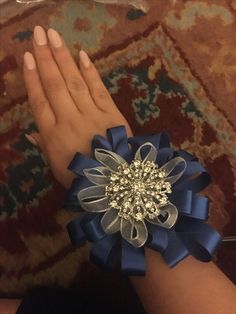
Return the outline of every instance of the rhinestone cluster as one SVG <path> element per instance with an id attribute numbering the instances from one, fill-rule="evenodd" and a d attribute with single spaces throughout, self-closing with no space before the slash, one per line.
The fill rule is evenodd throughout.
<path id="1" fill-rule="evenodd" d="M 166 205 L 168 202 L 168 195 L 172 192 L 170 183 L 165 181 L 166 174 L 165 171 L 158 169 L 158 165 L 151 161 L 143 162 L 134 159 L 130 165 L 127 164 L 123 164 L 118 167 L 118 171 L 110 175 L 110 181 L 106 188 L 106 195 L 109 200 L 109 206 L 118 210 L 118 215 L 126 220 L 134 219 L 138 221 L 146 218 L 153 219 L 161 214 L 161 207 Z"/>

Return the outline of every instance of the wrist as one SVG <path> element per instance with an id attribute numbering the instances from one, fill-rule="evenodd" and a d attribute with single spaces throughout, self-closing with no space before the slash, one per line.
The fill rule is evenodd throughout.
<path id="1" fill-rule="evenodd" d="M 19 306 L 21 302 L 21 300 L 19 299 L 1 299 L 0 302 L 0 314 L 14 314 L 16 313 Z"/>
<path id="2" fill-rule="evenodd" d="M 146 275 L 142 277 L 133 276 L 129 278 L 136 291 L 140 298 L 147 313 L 152 314 L 157 313 L 157 308 L 159 313 L 166 313 L 170 314 L 183 313 L 189 313 L 189 308 L 192 308 L 191 314 L 206 313 L 230 313 L 230 307 L 235 306 L 235 286 L 220 270 L 213 262 L 204 263 L 191 256 L 187 257 L 172 268 L 169 268 L 166 264 L 160 253 L 154 251 L 149 249 L 145 249 L 146 265 Z M 209 290 L 215 298 L 208 298 Z M 219 306 L 225 310 L 217 312 Z M 224 298 L 221 297 L 223 293 Z"/>

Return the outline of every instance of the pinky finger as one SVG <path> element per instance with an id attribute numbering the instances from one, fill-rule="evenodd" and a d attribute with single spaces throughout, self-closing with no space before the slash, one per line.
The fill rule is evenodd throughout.
<path id="1" fill-rule="evenodd" d="M 39 130 L 42 135 L 47 134 L 50 129 L 56 124 L 56 119 L 45 94 L 43 89 L 39 75 L 37 69 L 35 60 L 33 56 L 29 51 L 24 54 L 24 79 L 28 95 L 30 107 L 31 107 L 32 113 L 36 123 Z"/>

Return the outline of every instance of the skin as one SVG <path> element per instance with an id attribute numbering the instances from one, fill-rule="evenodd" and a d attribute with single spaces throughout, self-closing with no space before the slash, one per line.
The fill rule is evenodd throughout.
<path id="1" fill-rule="evenodd" d="M 236 313 L 236 290 L 235 286 L 220 270 L 213 262 L 205 263 L 201 262 L 190 256 L 186 258 L 173 268 L 171 269 L 167 266 L 161 256 L 156 252 L 146 249 L 147 271 L 146 276 L 142 278 L 134 277 L 130 278 L 140 298 L 147 313 L 152 314 L 231 314 Z"/>
<path id="2" fill-rule="evenodd" d="M 117 125 L 125 125 L 129 137 L 132 132 L 127 122 L 116 106 L 100 78 L 100 77 L 92 62 L 87 69 L 80 63 L 80 71 L 78 68 L 69 51 L 64 42 L 61 47 L 55 48 L 49 43 L 46 45 L 38 46 L 34 38 L 33 40 L 33 50 L 37 65 L 37 69 L 28 71 L 26 66 L 24 66 L 24 75 L 25 83 L 28 93 L 28 98 L 39 132 L 33 135 L 48 160 L 55 177 L 63 186 L 69 187 L 72 181 L 73 175 L 70 171 L 66 169 L 74 154 L 78 151 L 84 154 L 91 155 L 91 140 L 96 133 L 105 136 L 107 128 Z"/>
<path id="3" fill-rule="evenodd" d="M 31 134 L 41 148 L 49 162 L 55 177 L 64 187 L 68 188 L 73 178 L 67 167 L 75 152 L 79 151 L 85 154 L 91 154 L 90 144 L 94 135 L 99 134 L 104 136 L 107 128 L 119 125 L 125 125 L 129 137 L 132 132 L 126 120 L 120 113 L 102 82 L 95 67 L 91 62 L 89 67 L 84 67 L 81 61 L 78 69 L 69 51 L 64 42 L 59 48 L 54 48 L 48 43 L 39 47 L 33 38 L 33 54 L 38 68 L 29 70 L 24 64 L 24 77 L 29 99 L 30 106 L 39 131 L 38 133 Z M 153 314 L 227 314 L 236 313 L 236 290 L 233 284 L 217 267 L 214 263 L 202 263 L 191 257 L 185 259 L 172 269 L 167 266 L 160 255 L 156 252 L 146 249 L 147 272 L 145 277 L 131 277 L 130 279 L 136 290 L 147 312 Z M 0 314 L 15 314 L 21 300 L 10 300 L 2 299 L 0 303 Z"/>

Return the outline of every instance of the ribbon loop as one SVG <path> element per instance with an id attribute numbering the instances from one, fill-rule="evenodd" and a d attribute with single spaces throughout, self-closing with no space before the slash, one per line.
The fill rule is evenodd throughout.
<path id="1" fill-rule="evenodd" d="M 73 244 L 79 247 L 80 246 L 85 243 L 87 239 L 85 234 L 81 227 L 81 222 L 83 218 L 83 215 L 80 216 L 80 217 L 74 220 L 67 224 L 67 229 L 70 239 L 72 243 Z"/>
<path id="2" fill-rule="evenodd" d="M 127 135 L 126 130 L 124 126 L 119 126 L 107 130 L 107 136 L 112 144 L 113 151 L 117 154 L 123 157 L 126 161 L 130 162 L 131 160 L 130 151 L 129 149 Z"/>
<path id="3" fill-rule="evenodd" d="M 93 243 L 91 248 L 90 255 L 90 259 L 97 265 L 102 268 L 106 270 L 114 270 L 117 264 L 118 260 L 119 260 L 117 255 L 118 251 L 115 250 L 117 241 L 117 237 L 113 235 L 112 235 L 105 237 L 99 241 Z"/>
<path id="4" fill-rule="evenodd" d="M 168 234 L 165 228 L 163 228 L 159 226 L 153 226 L 151 223 L 148 228 L 150 236 L 148 241 L 147 244 L 148 247 L 160 252 L 163 252 L 166 248 L 168 244 Z"/>
<path id="5" fill-rule="evenodd" d="M 97 149 L 103 149 L 111 151 L 113 150 L 112 144 L 105 138 L 103 136 L 97 135 L 93 138 L 92 143 L 92 147 L 94 152 Z"/>
<path id="6" fill-rule="evenodd" d="M 186 167 L 186 163 L 184 159 L 180 157 L 174 157 L 176 158 L 172 159 L 160 168 L 161 171 L 165 171 L 166 175 L 165 181 L 166 181 L 172 184 L 176 182 L 182 176 L 184 172 Z M 171 176 L 168 175 L 173 172 L 177 172 L 178 173 Z M 178 169 L 177 168 L 176 170 L 177 166 L 179 166 Z"/>
<path id="7" fill-rule="evenodd" d="M 111 173 L 111 171 L 105 167 L 95 167 L 97 168 L 84 169 L 84 173 L 86 177 L 87 177 L 89 181 L 97 185 L 104 186 L 106 186 L 109 182 L 109 176 Z"/>
<path id="8" fill-rule="evenodd" d="M 103 149 L 96 149 L 95 152 L 95 156 L 98 161 L 106 167 L 112 171 L 116 172 L 121 164 L 126 164 L 126 161 L 120 156 L 113 152 L 108 151 Z"/>
<path id="9" fill-rule="evenodd" d="M 86 235 L 88 240 L 94 242 L 94 241 L 98 241 L 105 237 L 106 235 L 106 234 L 102 228 L 101 225 L 101 217 L 100 215 L 90 214 L 86 214 L 83 219 L 82 221 L 82 225 L 81 227 Z"/>
<path id="10" fill-rule="evenodd" d="M 207 172 L 204 167 L 202 167 L 199 163 L 194 161 L 189 161 L 191 162 L 187 162 L 187 165 L 186 170 L 181 179 L 176 183 L 175 188 L 179 190 L 187 190 L 185 189 L 191 190 L 195 193 L 197 193 L 204 189 L 205 187 L 209 185 L 210 181 L 211 181 L 210 176 Z M 195 176 L 194 177 L 194 178 L 191 177 Z"/>
<path id="11" fill-rule="evenodd" d="M 77 153 L 68 168 L 79 176 L 73 182 L 65 203 L 65 208 L 76 211 L 85 210 L 85 213 L 68 224 L 67 229 L 73 244 L 80 246 L 87 240 L 92 242 L 90 254 L 90 259 L 99 266 L 107 270 L 114 269 L 121 262 L 121 271 L 130 275 L 145 275 L 145 262 L 144 245 L 160 253 L 171 268 L 190 254 L 202 261 L 209 261 L 222 240 L 221 236 L 204 222 L 208 219 L 209 202 L 208 198 L 197 194 L 210 183 L 210 177 L 206 170 L 198 161 L 196 157 L 182 150 L 175 151 L 170 146 L 169 138 L 167 133 L 161 133 L 157 135 L 128 138 L 124 126 L 107 129 L 107 139 L 101 136 L 95 136 L 92 144 L 95 160 Z"/>
<path id="12" fill-rule="evenodd" d="M 202 220 L 206 220 L 208 219 L 209 207 L 209 199 L 206 197 L 194 195 L 193 199 L 192 200 L 191 212 L 190 217 Z"/>
<path id="13" fill-rule="evenodd" d="M 156 135 L 146 136 L 136 136 L 128 139 L 129 144 L 130 143 L 132 150 L 133 154 L 135 153 L 140 146 L 147 142 L 148 142 L 152 143 L 154 147 L 156 147 L 157 151 L 159 148 L 159 150 L 163 148 L 170 147 L 170 142 L 168 134 L 164 132 L 161 133 Z"/>
<path id="14" fill-rule="evenodd" d="M 100 166 L 100 163 L 97 161 L 81 154 L 82 153 L 76 153 L 74 157 L 70 163 L 68 167 L 68 169 L 78 175 L 83 176 L 84 176 L 84 174 L 83 170 L 86 168 L 92 167 L 96 167 Z"/>
<path id="15" fill-rule="evenodd" d="M 192 206 L 192 195 L 193 195 L 192 191 L 186 190 L 188 191 L 179 191 L 173 190 L 172 194 L 170 196 L 170 202 L 172 202 L 175 207 L 178 208 L 179 213 L 183 215 L 190 214 L 191 214 Z"/>
<path id="16" fill-rule="evenodd" d="M 221 241 L 221 235 L 213 229 L 207 224 L 201 221 L 196 220 L 191 218 L 182 217 L 177 226 L 179 236 L 192 255 L 203 262 L 207 262 L 211 260 L 211 256 L 213 255 L 215 251 L 218 247 Z"/>
<path id="17" fill-rule="evenodd" d="M 162 255 L 169 267 L 173 267 L 183 259 L 190 254 L 187 248 L 184 244 L 178 237 L 173 228 L 168 232 L 168 245 L 166 249 L 164 250 Z"/>
<path id="18" fill-rule="evenodd" d="M 145 256 L 144 249 L 142 248 L 136 248 L 127 242 L 123 240 L 122 243 L 122 253 L 121 268 L 123 272 L 129 275 L 137 276 L 141 276 L 145 275 Z"/>
<path id="19" fill-rule="evenodd" d="M 103 212 L 107 211 L 109 207 L 108 203 L 108 199 L 105 195 L 105 187 L 101 186 L 93 186 L 82 190 L 78 193 L 78 198 L 83 209 L 90 212 Z"/>
<path id="20" fill-rule="evenodd" d="M 144 163 L 148 161 L 155 162 L 156 160 L 157 155 L 157 151 L 155 147 L 151 143 L 147 142 L 140 146 L 135 155 L 135 159 L 138 160 L 142 161 Z M 142 150 L 144 151 L 145 157 L 142 156 Z M 146 150 L 149 149 L 149 151 Z"/>
<path id="21" fill-rule="evenodd" d="M 171 148 L 167 147 L 165 148 L 163 148 L 158 151 L 158 153 L 157 157 L 156 162 L 159 166 L 160 167 L 162 166 L 172 158 L 173 154 L 173 150 Z"/>
<path id="22" fill-rule="evenodd" d="M 163 227 L 169 229 L 174 225 L 177 219 L 178 215 L 178 211 L 176 207 L 173 204 L 169 203 L 168 204 L 160 208 L 160 215 L 152 219 L 148 218 L 146 218 L 148 222 L 149 222 L 152 224 L 158 225 Z"/>
<path id="23" fill-rule="evenodd" d="M 119 216 L 117 214 L 117 209 L 112 208 L 106 212 L 103 217 L 101 221 L 101 226 L 102 226 L 104 231 L 108 234 L 112 234 L 118 232 L 120 229 L 121 220 Z"/>
<path id="24" fill-rule="evenodd" d="M 80 176 L 79 178 L 75 178 L 72 183 L 71 186 L 70 190 L 67 193 L 65 202 L 63 208 L 67 210 L 74 211 L 81 211 L 83 210 L 79 202 L 78 203 L 78 198 L 77 196 L 79 191 L 91 185 L 90 184 L 90 183 L 86 177 L 84 177 Z"/>
<path id="25" fill-rule="evenodd" d="M 192 161 L 197 161 L 198 159 L 193 155 L 188 152 L 185 151 L 180 149 L 181 150 L 177 150 L 176 153 L 177 155 L 185 159 L 187 161 L 185 162 Z"/>
<path id="26" fill-rule="evenodd" d="M 131 220 L 122 219 L 121 222 L 121 234 L 123 238 L 135 247 L 139 247 L 143 246 L 147 239 L 148 235 L 147 229 L 145 223 L 142 221 L 134 221 L 136 220 L 130 221 Z"/>

